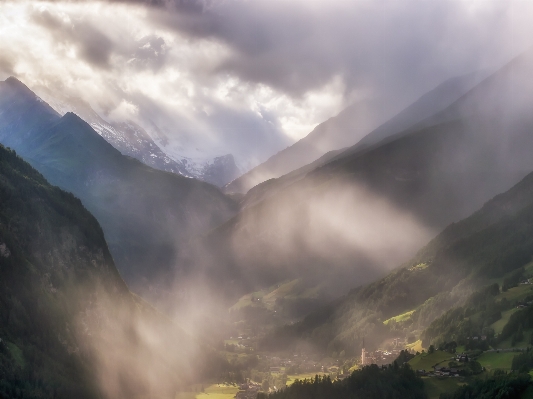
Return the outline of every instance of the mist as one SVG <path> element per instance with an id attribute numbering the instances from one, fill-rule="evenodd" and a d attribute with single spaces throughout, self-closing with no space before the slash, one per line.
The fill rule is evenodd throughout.
<path id="1" fill-rule="evenodd" d="M 98 240 L 99 252 L 83 241 L 57 231 L 57 246 L 49 245 L 56 262 L 35 278 L 41 291 L 68 310 L 68 316 L 48 315 L 51 334 L 87 383 L 103 398 L 174 398 L 196 384 L 246 381 L 256 366 L 271 370 L 259 343 L 273 330 L 304 322 L 306 316 L 334 314 L 342 296 L 353 295 L 386 276 L 411 272 L 421 256 L 419 251 L 445 228 L 471 215 L 487 201 L 508 189 L 533 170 L 533 115 L 533 50 L 523 51 L 531 45 L 531 4 L 516 1 L 474 2 L 381 1 L 377 2 L 249 1 L 0 1 L 0 78 L 14 75 L 51 96 L 85 100 L 104 122 L 137 124 L 168 159 L 202 159 L 232 154 L 243 172 L 271 158 L 272 170 L 259 170 L 250 181 L 227 195 L 213 185 L 149 167 L 121 153 L 72 112 L 61 116 L 14 78 L 0 84 L 0 138 L 41 173 L 41 178 L 72 193 L 69 202 L 95 214 L 76 223 L 95 223 L 86 240 Z M 300 336 L 286 353 L 317 357 L 337 351 L 336 343 L 349 343 L 352 356 L 365 332 L 377 332 L 368 342 L 378 346 L 390 332 L 378 312 L 355 303 L 352 329 L 349 323 L 329 326 L 339 337 L 315 335 L 313 344 Z M 391 317 L 419 305 L 417 297 L 404 295 L 386 316 Z M 443 100 L 440 83 L 476 76 Z M 65 270 L 83 270 L 75 279 L 56 282 L 54 266 Z M 472 286 L 457 286 L 451 297 L 464 300 Z M 106 254 L 109 274 L 99 274 L 100 253 Z M 295 143 L 305 143 L 287 156 L 280 151 Z M 54 220 L 35 233 L 39 244 Z M 1 257 L 12 243 L 0 236 Z M 368 295 L 370 302 L 388 294 L 376 290 Z M 464 276 L 459 271 L 446 277 L 455 284 Z M 428 103 L 429 98 L 437 100 L 425 109 L 407 106 Z M 53 258 L 42 249 L 34 258 Z"/>

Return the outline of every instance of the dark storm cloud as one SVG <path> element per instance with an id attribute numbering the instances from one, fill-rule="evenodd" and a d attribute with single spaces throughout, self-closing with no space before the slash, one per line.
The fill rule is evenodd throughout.
<path id="1" fill-rule="evenodd" d="M 102 67 L 109 67 L 109 60 L 113 47 L 112 42 L 101 32 L 89 24 L 81 23 L 75 27 L 75 33 L 74 37 L 76 41 L 80 46 L 81 52 L 81 56 L 88 62 L 94 65 Z"/>
<path id="2" fill-rule="evenodd" d="M 87 62 L 95 66 L 106 68 L 110 67 L 109 61 L 113 48 L 113 43 L 108 37 L 99 30 L 90 24 L 84 21 L 78 21 L 66 22 L 57 16 L 47 10 L 37 11 L 35 10 L 32 15 L 33 20 L 49 30 L 49 32 L 54 35 L 55 39 L 61 42 L 70 42 L 76 45 L 79 50 L 79 56 Z"/>
<path id="3" fill-rule="evenodd" d="M 232 114 L 235 109 L 256 113 L 265 120 L 272 121 L 274 129 L 295 138 L 311 131 L 313 126 L 350 104 L 359 110 L 365 103 L 365 121 L 357 120 L 357 128 L 376 126 L 448 78 L 483 69 L 495 69 L 529 46 L 533 37 L 530 19 L 533 7 L 527 2 L 507 0 L 476 1 L 446 0 L 383 0 L 367 1 L 329 0 L 210 0 L 106 1 L 114 6 L 102 7 L 104 1 L 78 0 L 80 4 L 94 4 L 95 7 L 70 7 L 75 1 L 56 1 L 61 7 L 38 7 L 49 11 L 34 11 L 33 18 L 53 36 L 53 54 L 70 61 L 68 50 L 75 46 L 78 58 L 106 71 L 98 76 L 102 86 L 86 83 L 97 103 L 110 102 L 105 108 L 113 109 L 124 95 L 143 86 L 146 97 L 159 99 L 169 107 L 168 115 L 178 113 L 174 106 L 197 119 L 194 126 L 210 125 L 205 130 L 218 131 L 218 123 L 228 124 L 230 120 L 241 121 L 246 130 L 257 130 L 248 120 Z M 203 116 L 204 105 L 218 109 Z M 221 101 L 227 108 L 211 105 L 209 100 Z M 87 10 L 102 10 L 102 19 Z M 114 89 L 112 81 L 121 81 Z M 328 110 L 319 114 L 318 109 Z"/>
<path id="4" fill-rule="evenodd" d="M 231 56 L 214 67 L 212 71 L 234 74 L 247 81 L 266 84 L 296 97 L 314 89 L 319 89 L 336 76 L 341 76 L 346 86 L 346 95 L 357 89 L 376 93 L 387 93 L 386 104 L 408 98 L 412 101 L 418 95 L 450 77 L 487 67 L 496 68 L 528 45 L 527 38 L 513 35 L 513 22 L 526 3 L 506 0 L 486 2 L 413 0 L 400 2 L 391 0 L 363 1 L 332 1 L 327 3 L 318 1 L 172 0 L 109 0 L 109 2 L 151 6 L 148 18 L 156 27 L 161 24 L 193 39 L 209 39 L 221 42 L 233 49 Z M 111 49 L 104 36 L 90 34 L 87 27 L 85 32 L 81 30 L 77 39 L 83 45 L 84 53 L 88 60 L 101 65 L 105 63 Z M 139 64 L 158 68 L 166 61 L 159 53 L 156 61 L 143 62 L 147 49 L 138 51 Z"/>
<path id="5" fill-rule="evenodd" d="M 136 41 L 128 37 L 122 37 L 118 40 L 113 40 L 101 31 L 103 29 L 84 19 L 64 21 L 60 17 L 45 9 L 46 10 L 34 10 L 32 14 L 33 21 L 46 28 L 48 32 L 52 34 L 57 42 L 68 42 L 74 44 L 79 50 L 78 56 L 90 64 L 99 67 L 107 69 L 111 68 L 110 57 L 114 54 L 122 56 L 133 66 L 137 69 L 149 69 L 156 71 L 162 67 L 166 61 L 168 48 L 163 38 L 153 35 L 146 36 Z"/>
<path id="6" fill-rule="evenodd" d="M 0 56 L 0 72 L 5 76 L 9 76 L 14 75 L 14 66 L 10 58 L 4 54 L 3 54 L 1 55 Z"/>
<path id="7" fill-rule="evenodd" d="M 234 74 L 247 81 L 263 83 L 297 97 L 313 89 L 318 89 L 336 76 L 341 76 L 346 84 L 346 94 L 363 89 L 367 95 L 382 96 L 384 109 L 398 107 L 397 102 L 412 101 L 419 95 L 448 78 L 484 68 L 496 68 L 529 45 L 528 38 L 513 34 L 513 22 L 524 3 L 504 1 L 481 2 L 472 10 L 475 2 L 457 1 L 397 1 L 351 2 L 333 1 L 325 5 L 318 2 L 284 1 L 230 1 L 174 1 L 158 2 L 159 7 L 153 7 L 150 17 L 155 24 L 162 24 L 193 38 L 212 39 L 224 43 L 234 50 L 233 55 L 218 65 L 214 71 Z"/>

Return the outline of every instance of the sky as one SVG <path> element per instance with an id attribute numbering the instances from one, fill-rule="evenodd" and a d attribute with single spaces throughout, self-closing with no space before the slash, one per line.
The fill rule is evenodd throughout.
<path id="1" fill-rule="evenodd" d="M 335 115 L 348 105 L 369 102 L 377 105 L 370 116 L 378 122 L 384 121 L 448 78 L 483 69 L 494 70 L 533 44 L 533 2 L 513 0 L 242 0 L 50 1 L 0 0 L 0 80 L 13 74 L 31 88 L 45 87 L 63 95 L 81 97 L 106 119 L 119 121 L 130 119 L 140 124 L 160 142 L 170 154 L 204 158 L 233 153 L 242 169 L 248 169 L 306 135 L 318 124 Z"/>

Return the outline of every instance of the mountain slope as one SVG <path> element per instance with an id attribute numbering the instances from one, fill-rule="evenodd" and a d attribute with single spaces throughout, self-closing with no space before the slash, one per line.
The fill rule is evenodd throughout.
<path id="1" fill-rule="evenodd" d="M 411 256 L 438 231 L 450 223 L 468 216 L 494 195 L 508 189 L 533 169 L 533 161 L 530 155 L 533 150 L 533 117 L 528 109 L 533 100 L 533 55 L 527 52 L 481 82 L 442 113 L 447 118 L 429 119 L 407 130 L 361 150 L 338 155 L 336 159 L 310 172 L 303 178 L 278 190 L 271 196 L 261 194 L 262 201 L 256 201 L 223 226 L 210 233 L 206 246 L 216 264 L 217 272 L 224 269 L 247 287 L 255 287 L 264 278 L 269 285 L 279 281 L 313 275 L 322 284 L 329 282 L 335 293 L 349 285 L 359 285 L 375 278 Z"/>
<path id="2" fill-rule="evenodd" d="M 78 98 L 61 98 L 61 96 L 52 94 L 49 89 L 39 88 L 38 94 L 61 115 L 71 112 L 76 114 L 91 125 L 93 129 L 123 154 L 137 159 L 149 166 L 161 170 L 196 178 L 218 186 L 222 186 L 242 174 L 235 163 L 233 156 L 230 154 L 209 160 L 195 160 L 185 157 L 174 159 L 165 154 L 144 129 L 132 121 L 126 120 L 119 122 L 109 122 L 105 120 L 92 109 L 89 104 Z"/>
<path id="3" fill-rule="evenodd" d="M 316 313 L 310 315 L 298 325 L 280 331 L 268 341 L 267 345 L 278 345 L 274 342 L 291 342 L 295 337 L 308 339 L 321 348 L 357 348 L 364 336 L 369 345 L 379 345 L 384 339 L 405 334 L 404 326 L 409 331 L 422 331 L 447 310 L 460 304 L 475 290 L 520 269 L 531 261 L 533 252 L 533 172 L 510 190 L 493 198 L 471 216 L 446 228 L 411 259 L 386 277 L 364 287 L 352 290 L 349 294 Z M 408 311 L 412 312 L 401 329 L 395 330 L 394 324 L 385 326 L 383 321 Z"/>
<path id="4" fill-rule="evenodd" d="M 268 160 L 227 185 L 224 191 L 229 192 L 245 193 L 253 187 L 266 180 L 282 176 L 313 162 L 328 152 L 355 144 L 354 149 L 361 149 L 378 142 L 391 135 L 402 131 L 444 109 L 481 81 L 483 74 L 476 73 L 450 79 L 436 87 L 400 113 L 375 129 L 364 123 L 367 110 L 352 106 L 346 109 L 336 116 L 319 125 L 307 136 L 291 146 L 268 159 Z M 336 156 L 338 153 L 332 153 L 323 159 L 322 164 Z"/>
<path id="5" fill-rule="evenodd" d="M 146 282 L 153 282 L 174 268 L 176 256 L 184 244 L 193 237 L 223 222 L 236 212 L 235 205 L 216 188 L 208 184 L 174 174 L 155 170 L 131 158 L 122 155 L 75 114 L 69 113 L 61 117 L 21 83 L 11 78 L 0 84 L 0 142 L 13 148 L 53 183 L 77 195 L 100 222 L 118 268 L 124 278 L 134 289 L 147 288 Z"/>
<path id="6" fill-rule="evenodd" d="M 198 345 L 171 322 L 130 293 L 115 267 L 98 222 L 73 195 L 50 185 L 42 176 L 13 152 L 0 146 L 0 378 L 0 393 L 1 397 L 118 398 L 149 394 L 174 396 L 179 384 L 192 377 L 189 366 L 202 368 L 203 354 Z"/>

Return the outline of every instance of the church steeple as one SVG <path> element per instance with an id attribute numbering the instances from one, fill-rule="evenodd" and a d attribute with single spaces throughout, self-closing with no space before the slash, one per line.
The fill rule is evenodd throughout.
<path id="1" fill-rule="evenodd" d="M 366 355 L 364 339 L 363 337 L 362 353 L 361 356 L 361 364 L 363 367 L 366 363 Z"/>

